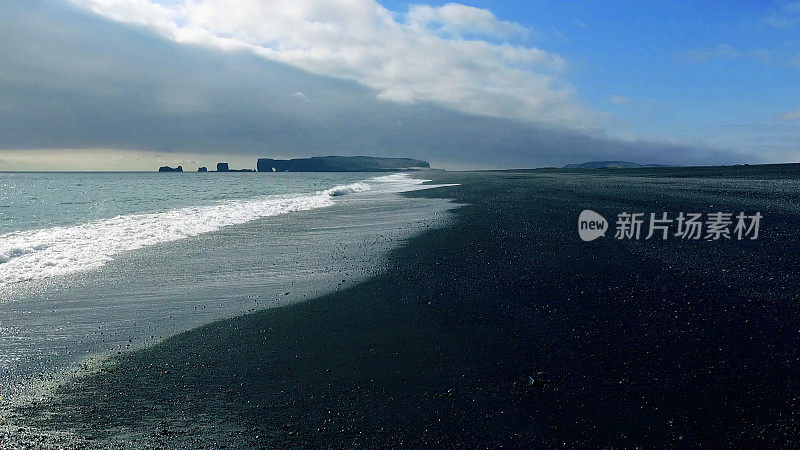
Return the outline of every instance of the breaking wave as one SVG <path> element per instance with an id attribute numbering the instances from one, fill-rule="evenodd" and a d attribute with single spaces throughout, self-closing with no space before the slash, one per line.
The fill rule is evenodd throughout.
<path id="1" fill-rule="evenodd" d="M 363 192 L 371 190 L 371 186 L 369 184 L 361 182 L 351 184 L 339 186 L 321 192 L 333 197 L 347 195 L 349 194 Z"/>
<path id="2" fill-rule="evenodd" d="M 378 177 L 362 182 L 339 186 L 311 194 L 277 195 L 259 198 L 227 201 L 212 205 L 189 207 L 159 212 L 126 215 L 70 226 L 12 232 L 0 236 L 0 286 L 11 283 L 41 279 L 98 268 L 122 253 L 145 247 L 178 240 L 218 230 L 227 226 L 245 223 L 260 218 L 330 206 L 336 197 L 369 191 L 382 192 L 400 192 L 419 189 L 424 181 L 399 174 Z"/>

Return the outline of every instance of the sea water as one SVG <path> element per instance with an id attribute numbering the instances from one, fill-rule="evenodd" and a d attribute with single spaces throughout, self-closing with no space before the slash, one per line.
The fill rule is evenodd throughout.
<path id="1" fill-rule="evenodd" d="M 406 198 L 398 193 L 430 187 L 404 174 L 220 173 L 5 173 L 0 175 L 0 393 L 7 402 L 44 378 L 52 378 L 85 360 L 124 352 L 214 320 L 258 309 L 289 304 L 343 288 L 381 270 L 388 252 L 401 241 L 429 227 L 443 224 L 454 205 L 445 200 Z"/>

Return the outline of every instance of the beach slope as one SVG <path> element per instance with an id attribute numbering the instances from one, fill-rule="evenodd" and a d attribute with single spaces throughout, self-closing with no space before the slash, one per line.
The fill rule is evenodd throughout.
<path id="1" fill-rule="evenodd" d="M 390 254 L 389 270 L 360 284 L 311 301 L 216 322 L 105 362 L 99 372 L 70 381 L 41 401 L 17 406 L 9 414 L 5 440 L 40 445 L 83 445 L 285 447 L 512 446 L 533 447 L 770 446 L 796 447 L 800 442 L 800 290 L 796 274 L 800 269 L 800 193 L 797 172 L 739 177 L 660 178 L 657 172 L 649 176 L 504 172 L 423 174 L 437 183 L 460 184 L 406 195 L 449 197 L 462 204 L 452 226 L 425 232 Z M 622 212 L 761 212 L 765 218 L 758 241 L 617 241 L 612 232 L 593 242 L 582 242 L 577 235 L 577 216 L 587 208 L 611 218 Z"/>

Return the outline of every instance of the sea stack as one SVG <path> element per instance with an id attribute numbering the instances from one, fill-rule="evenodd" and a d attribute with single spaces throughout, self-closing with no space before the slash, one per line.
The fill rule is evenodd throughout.
<path id="1" fill-rule="evenodd" d="M 221 162 L 217 164 L 217 172 L 227 172 L 229 171 L 229 167 L 228 163 L 225 163 Z"/>
<path id="2" fill-rule="evenodd" d="M 206 172 L 208 171 L 207 167 L 203 166 L 204 167 L 199 167 L 197 171 L 198 172 Z"/>
<path id="3" fill-rule="evenodd" d="M 163 166 L 159 168 L 159 172 L 183 172 L 182 165 L 181 167 L 180 165 L 175 168 L 174 168 L 167 166 Z"/>

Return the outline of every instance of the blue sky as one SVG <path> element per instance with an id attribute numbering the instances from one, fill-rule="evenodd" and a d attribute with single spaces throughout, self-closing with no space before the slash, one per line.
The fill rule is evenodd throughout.
<path id="1" fill-rule="evenodd" d="M 130 160 L 133 151 L 144 164 L 173 161 L 179 152 L 187 163 L 211 163 L 203 155 L 229 152 L 233 157 L 290 156 L 331 153 L 418 156 L 452 168 L 558 165 L 592 159 L 627 159 L 645 163 L 696 164 L 800 161 L 800 2 L 675 2 L 463 1 L 458 3 L 413 1 L 224 0 L 33 0 L 0 4 L 5 21 L 0 58 L 0 169 L 20 168 L 25 157 L 39 164 L 53 151 L 62 162 L 70 151 L 107 152 L 102 160 Z"/>
<path id="2" fill-rule="evenodd" d="M 739 148 L 790 141 L 800 150 L 800 121 L 781 119 L 785 114 L 800 110 L 800 2 L 660 1 L 625 2 L 531 1 L 462 1 L 463 4 L 492 10 L 499 19 L 518 22 L 535 30 L 526 42 L 562 55 L 569 61 L 570 68 L 565 78 L 576 87 L 579 97 L 592 108 L 610 114 L 603 124 L 611 131 L 628 135 L 689 142 L 698 141 Z M 382 1 L 389 9 L 406 10 L 410 2 Z M 426 2 L 432 5 L 442 5 L 448 2 Z"/>

